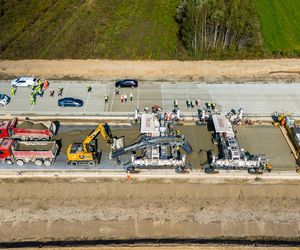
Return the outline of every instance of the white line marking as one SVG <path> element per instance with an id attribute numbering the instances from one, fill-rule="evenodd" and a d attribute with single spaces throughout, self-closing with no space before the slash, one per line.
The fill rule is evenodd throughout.
<path id="1" fill-rule="evenodd" d="M 85 113 L 87 108 L 88 100 L 89 102 L 90 93 L 89 91 L 85 102 L 84 109 L 83 113 L 84 112 Z"/>
<path id="2" fill-rule="evenodd" d="M 115 95 L 115 91 L 114 89 L 113 94 L 111 104 L 110 112 L 112 112 L 112 110 L 114 102 Z"/>
<path id="3" fill-rule="evenodd" d="M 137 107 L 139 110 L 139 106 L 140 92 L 140 87 L 138 87 L 138 92 L 137 103 Z"/>
<path id="4" fill-rule="evenodd" d="M 235 96 L 236 96 L 237 99 L 239 104 L 239 107 L 236 108 L 243 108 L 242 105 L 239 95 L 236 93 L 236 90 L 238 86 L 236 84 L 234 87 L 234 91 L 233 91 Z"/>
<path id="5" fill-rule="evenodd" d="M 162 103 L 162 107 L 164 111 L 164 84 L 161 84 L 161 93 Z"/>
<path id="6" fill-rule="evenodd" d="M 282 85 L 280 85 L 282 91 L 280 92 L 285 94 L 287 98 L 286 98 L 290 104 L 293 108 L 293 113 L 295 114 L 297 112 L 297 108 L 295 107 L 294 103 L 291 99 L 285 88 L 284 89 Z M 284 110 L 284 112 L 288 112 L 290 110 Z"/>

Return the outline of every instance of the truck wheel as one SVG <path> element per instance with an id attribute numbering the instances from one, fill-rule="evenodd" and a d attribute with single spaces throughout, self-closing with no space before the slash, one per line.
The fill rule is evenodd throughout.
<path id="1" fill-rule="evenodd" d="M 33 141 L 38 141 L 40 139 L 37 138 L 33 138 Z"/>
<path id="2" fill-rule="evenodd" d="M 35 159 L 35 163 L 37 166 L 41 166 L 43 164 L 42 160 L 38 159 L 36 161 Z"/>
<path id="3" fill-rule="evenodd" d="M 51 165 L 51 161 L 49 160 L 45 160 L 44 163 L 45 166 L 50 166 Z"/>
<path id="4" fill-rule="evenodd" d="M 41 141 L 48 141 L 48 139 L 46 138 L 42 138 Z"/>
<path id="5" fill-rule="evenodd" d="M 19 166 L 23 166 L 24 165 L 24 161 L 20 159 L 18 159 L 17 161 L 16 159 L 16 164 Z"/>
<path id="6" fill-rule="evenodd" d="M 94 161 L 90 161 L 89 163 L 88 161 L 88 165 L 92 167 L 93 165 L 94 167 L 95 163 Z"/>
<path id="7" fill-rule="evenodd" d="M 77 166 L 79 164 L 75 161 L 72 161 L 71 164 L 73 166 Z"/>
<path id="8" fill-rule="evenodd" d="M 8 159 L 5 161 L 8 165 L 12 165 L 13 163 L 14 162 L 10 159 Z"/>

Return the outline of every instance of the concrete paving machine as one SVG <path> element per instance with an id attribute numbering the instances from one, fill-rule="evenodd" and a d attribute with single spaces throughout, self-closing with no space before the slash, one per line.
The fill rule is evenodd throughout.
<path id="1" fill-rule="evenodd" d="M 110 156 L 115 159 L 124 154 L 131 153 L 131 162 L 124 164 L 124 169 L 127 171 L 134 171 L 135 169 L 170 168 L 175 168 L 177 172 L 185 172 L 188 167 L 185 160 L 185 154 L 181 152 L 181 149 L 188 154 L 192 153 L 192 148 L 185 137 L 181 135 L 179 131 L 174 129 L 172 125 L 173 119 L 166 113 L 155 112 L 157 113 L 146 113 L 141 115 L 141 134 L 136 141 L 125 147 L 120 147 L 112 151 Z"/>
<path id="2" fill-rule="evenodd" d="M 224 114 L 213 114 L 212 119 L 215 131 L 213 140 L 217 142 L 219 150 L 219 154 L 220 155 L 216 156 L 211 153 L 209 159 L 209 165 L 205 169 L 205 173 L 213 173 L 217 169 L 223 169 L 227 170 L 232 169 L 243 169 L 247 170 L 251 174 L 258 173 L 262 173 L 266 170 L 271 171 L 272 165 L 267 162 L 263 155 L 254 155 L 243 151 L 245 150 L 241 149 L 238 141 L 233 130 L 231 122 L 235 124 L 236 119 L 229 120 Z"/>

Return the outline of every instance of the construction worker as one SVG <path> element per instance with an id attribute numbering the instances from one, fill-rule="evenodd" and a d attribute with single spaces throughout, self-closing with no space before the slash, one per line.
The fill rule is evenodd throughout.
<path id="1" fill-rule="evenodd" d="M 88 85 L 87 86 L 87 91 L 89 94 L 92 90 L 92 88 L 90 84 Z"/>
<path id="2" fill-rule="evenodd" d="M 178 101 L 176 100 L 174 100 L 174 108 L 178 108 Z"/>
<path id="3" fill-rule="evenodd" d="M 268 163 L 267 165 L 266 163 L 266 170 L 269 172 L 273 171 L 272 170 L 272 164 Z"/>
<path id="4" fill-rule="evenodd" d="M 16 92 L 16 87 L 11 87 L 10 90 L 11 96 L 14 96 Z"/>
<path id="5" fill-rule="evenodd" d="M 106 94 L 104 97 L 105 99 L 105 103 L 108 103 L 109 98 Z"/>
<path id="6" fill-rule="evenodd" d="M 49 86 L 49 82 L 47 80 L 43 80 L 42 85 L 42 91 L 44 92 Z"/>
<path id="7" fill-rule="evenodd" d="M 214 110 L 216 106 L 215 102 L 212 102 L 211 105 L 212 109 Z"/>
<path id="8" fill-rule="evenodd" d="M 63 93 L 63 88 L 59 87 L 61 88 L 58 88 L 58 97 L 61 97 Z"/>
<path id="9" fill-rule="evenodd" d="M 191 109 L 192 108 L 194 108 L 194 103 L 192 99 L 190 102 Z"/>
<path id="10" fill-rule="evenodd" d="M 180 146 L 178 145 L 176 145 L 176 149 L 177 157 L 178 161 L 181 157 Z"/>
<path id="11" fill-rule="evenodd" d="M 133 101 L 133 93 L 131 91 L 130 96 L 130 101 Z"/>
<path id="12" fill-rule="evenodd" d="M 189 99 L 188 98 L 187 103 L 188 108 L 192 107 L 191 106 L 191 100 Z"/>
<path id="13" fill-rule="evenodd" d="M 199 108 L 200 104 L 200 99 L 197 99 L 197 105 Z"/>
<path id="14" fill-rule="evenodd" d="M 31 105 L 35 105 L 36 103 L 36 95 L 33 91 L 30 96 L 30 103 Z"/>
<path id="15" fill-rule="evenodd" d="M 176 136 L 179 137 L 180 137 L 180 131 L 178 130 L 176 130 Z"/>
<path id="16" fill-rule="evenodd" d="M 54 95 L 55 91 L 51 89 L 50 90 L 50 97 L 54 97 Z"/>
<path id="17" fill-rule="evenodd" d="M 42 88 L 40 83 L 39 85 L 37 85 L 36 89 L 35 89 L 37 94 L 41 96 L 42 96 Z"/>
<path id="18" fill-rule="evenodd" d="M 124 101 L 127 102 L 127 96 L 128 95 L 124 94 Z"/>

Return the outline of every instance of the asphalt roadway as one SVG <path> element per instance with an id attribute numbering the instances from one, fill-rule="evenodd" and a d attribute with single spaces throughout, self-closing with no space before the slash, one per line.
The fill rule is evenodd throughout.
<path id="1" fill-rule="evenodd" d="M 188 99 L 194 100 L 199 99 L 202 107 L 207 102 L 214 101 L 222 112 L 229 112 L 232 108 L 237 109 L 241 107 L 245 110 L 245 114 L 256 116 L 268 116 L 275 111 L 292 113 L 295 116 L 300 116 L 300 83 L 228 83 L 224 84 L 188 83 L 157 82 L 141 81 L 139 87 L 134 89 L 126 88 L 121 89 L 119 97 L 115 95 L 114 81 L 67 81 L 49 80 L 50 84 L 43 97 L 38 97 L 36 105 L 30 105 L 30 97 L 31 89 L 24 87 L 18 87 L 16 94 L 8 105 L 0 108 L 0 115 L 50 115 L 57 116 L 61 115 L 74 116 L 122 115 L 132 114 L 136 108 L 142 110 L 146 107 L 150 108 L 154 105 L 159 105 L 165 110 L 171 110 L 175 99 L 177 98 L 180 110 L 187 114 L 196 114 L 196 108 L 187 108 L 186 101 Z M 63 97 L 70 97 L 79 98 L 84 101 L 84 106 L 80 108 L 64 108 L 58 107 L 57 102 L 58 99 L 57 92 L 58 87 L 64 87 Z M 4 93 L 10 96 L 10 82 L 3 79 L 0 83 L 0 93 Z M 133 95 L 133 101 L 128 100 L 125 104 L 120 102 L 120 95 L 126 94 L 129 98 L 131 91 Z M 49 97 L 49 89 L 55 89 L 55 97 Z M 87 84 L 91 84 L 92 88 L 92 92 L 87 94 Z M 105 103 L 104 98 L 105 94 L 109 96 L 109 102 Z"/>

